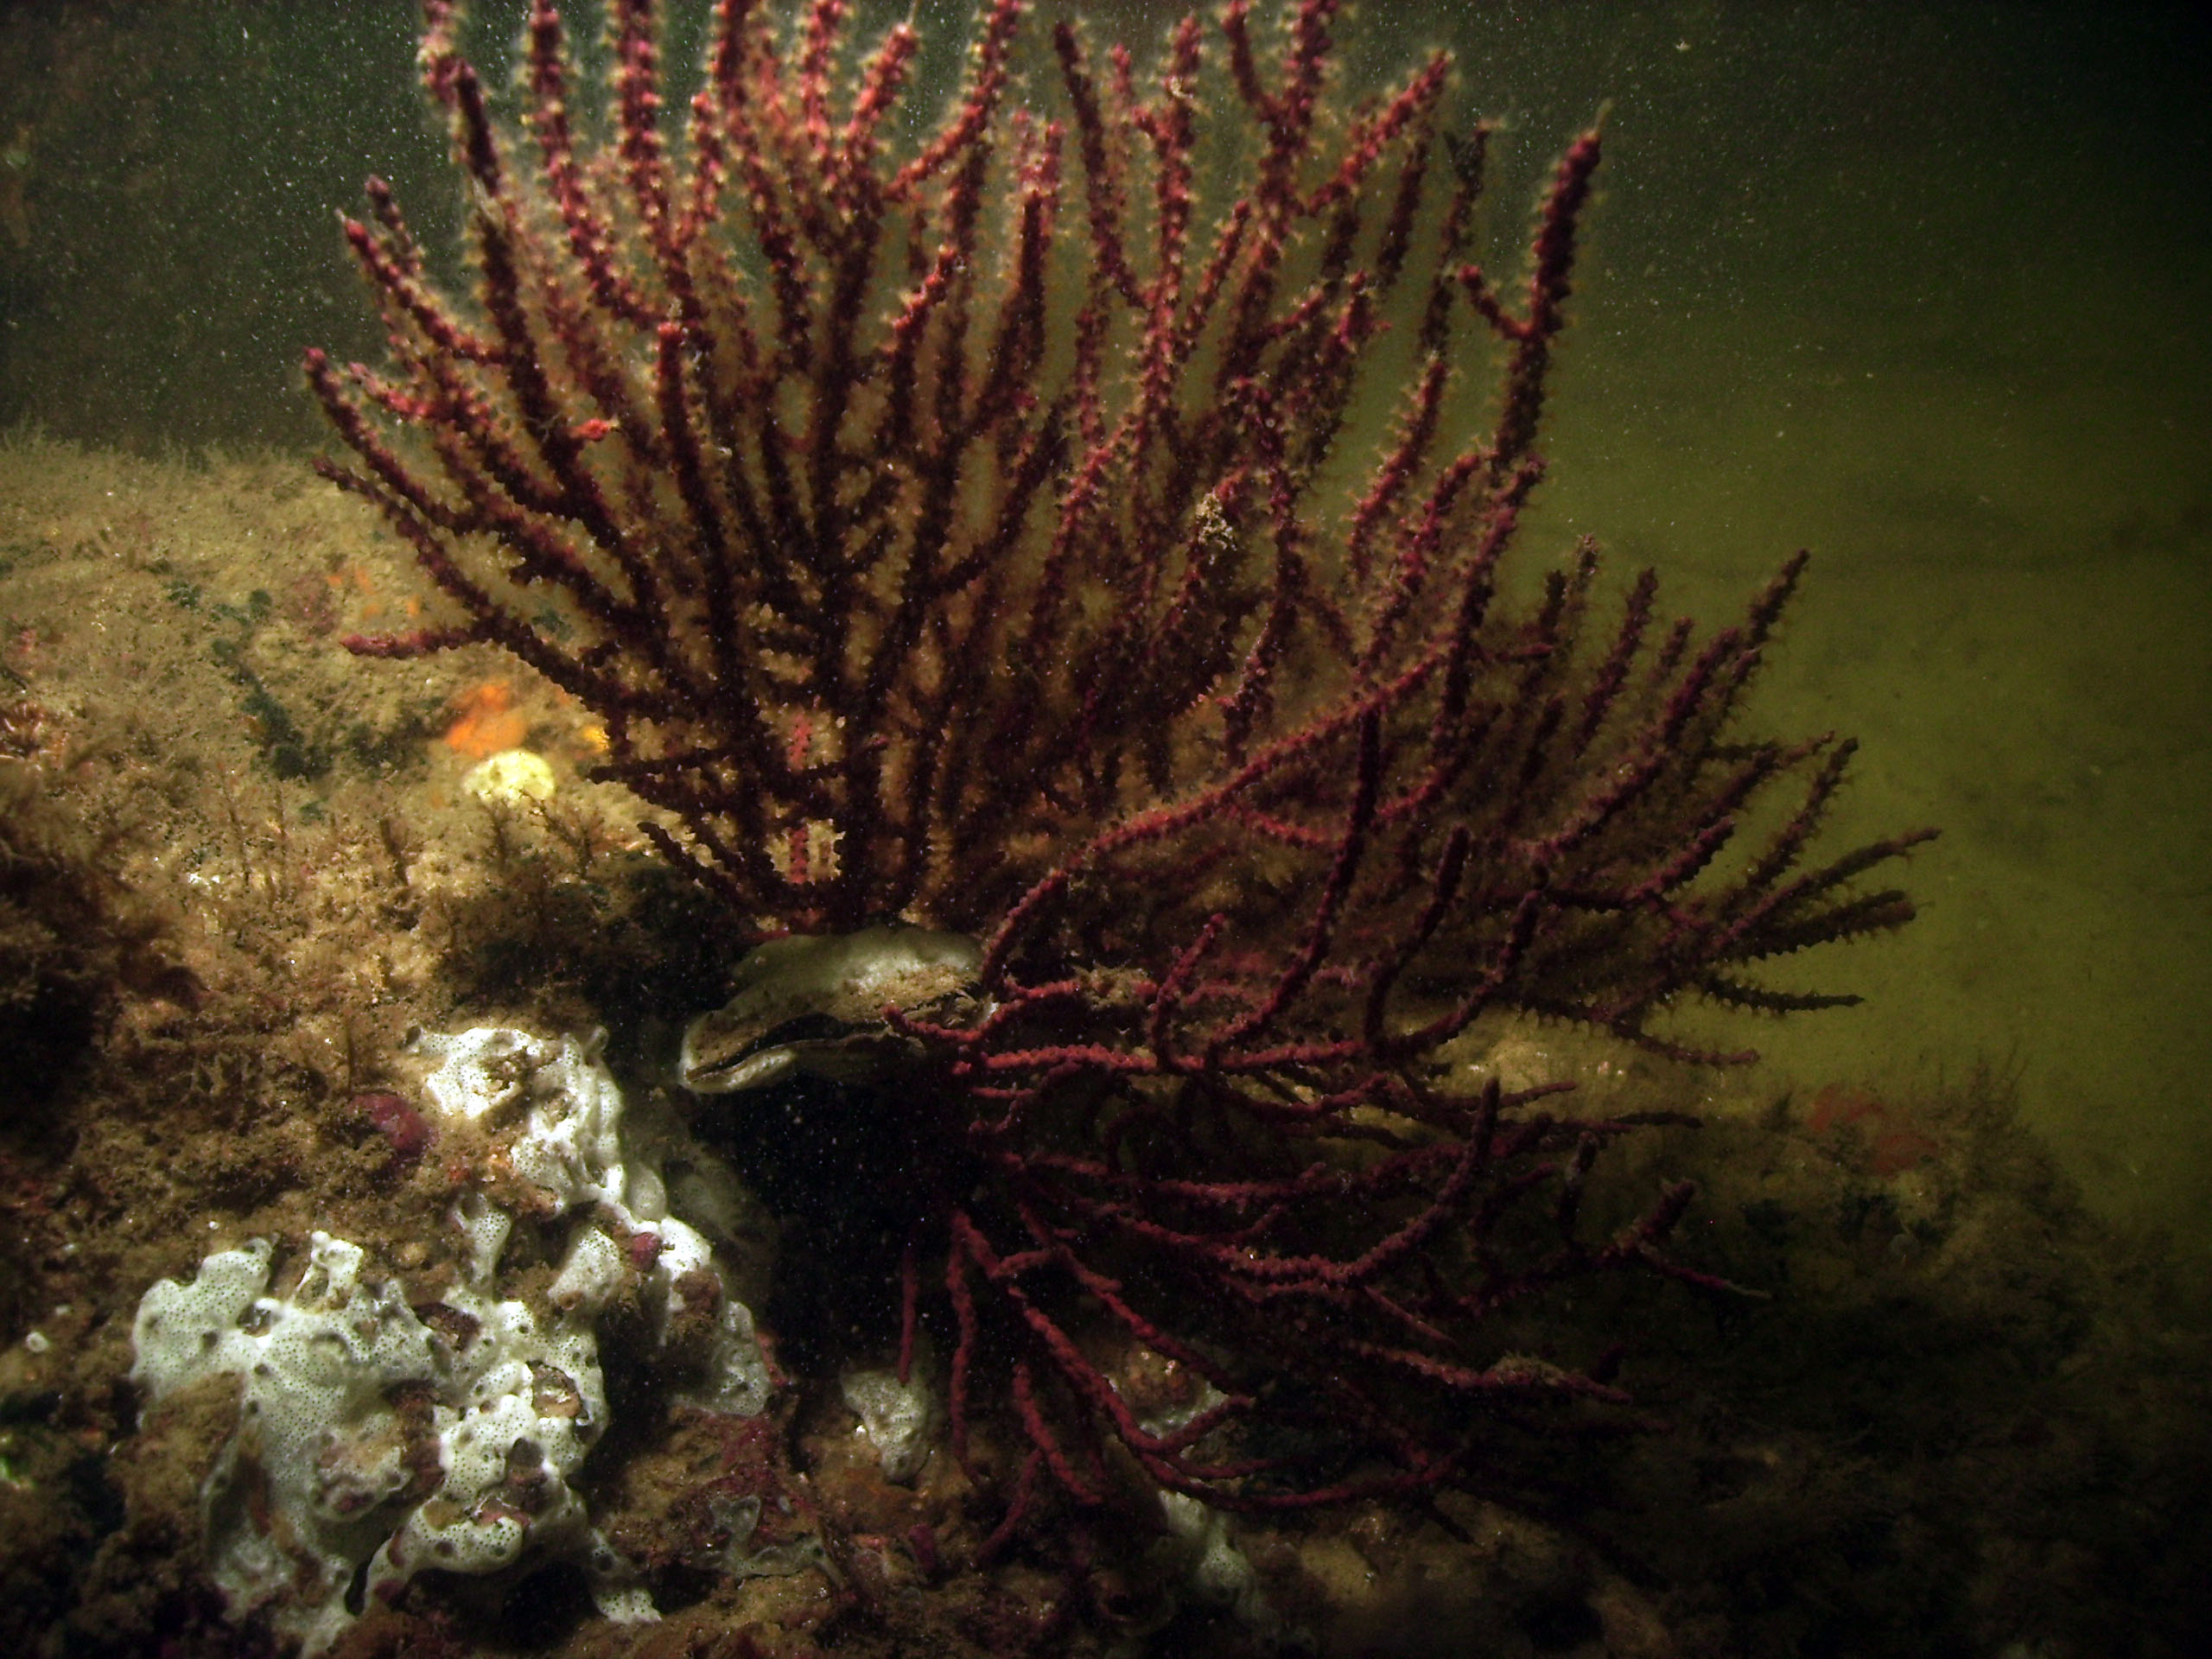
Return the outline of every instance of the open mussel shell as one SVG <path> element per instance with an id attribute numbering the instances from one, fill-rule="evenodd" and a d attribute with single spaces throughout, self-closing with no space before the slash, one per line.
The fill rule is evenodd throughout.
<path id="1" fill-rule="evenodd" d="M 702 1093 L 730 1093 L 760 1089 L 800 1073 L 850 1084 L 878 1080 L 918 1057 L 920 1046 L 884 1017 L 886 1008 L 935 1023 L 965 1024 L 984 1007 L 976 979 L 982 967 L 982 948 L 966 937 L 901 924 L 882 924 L 841 935 L 791 936 L 763 943 L 746 957 L 734 973 L 732 996 L 721 1008 L 698 1016 L 686 1029 L 677 1063 L 677 1079 L 685 1089 Z"/>

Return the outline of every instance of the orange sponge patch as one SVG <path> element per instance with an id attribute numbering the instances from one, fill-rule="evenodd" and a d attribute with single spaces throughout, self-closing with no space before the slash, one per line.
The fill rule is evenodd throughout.
<path id="1" fill-rule="evenodd" d="M 469 688 L 455 698 L 452 707 L 454 716 L 442 741 L 456 753 L 473 760 L 480 760 L 494 753 L 522 746 L 529 725 L 524 715 L 513 707 L 514 693 L 509 683 L 493 679 Z"/>

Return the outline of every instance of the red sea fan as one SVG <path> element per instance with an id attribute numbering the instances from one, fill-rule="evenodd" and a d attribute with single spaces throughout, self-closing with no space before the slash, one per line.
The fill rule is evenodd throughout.
<path id="1" fill-rule="evenodd" d="M 1331 0 L 1293 4 L 1270 46 L 1240 0 L 1173 29 L 1151 73 L 1062 24 L 1044 58 L 1011 0 L 982 8 L 961 92 L 928 130 L 899 137 L 921 43 L 906 23 L 857 53 L 839 0 L 795 10 L 721 0 L 699 91 L 667 121 L 653 8 L 617 0 L 603 140 L 571 113 L 578 75 L 558 8 L 537 0 L 529 22 L 520 139 L 496 125 L 448 4 L 431 3 L 421 61 L 470 183 L 474 307 L 438 292 L 389 188 L 371 181 L 373 222 L 345 226 L 390 325 L 391 365 L 307 368 L 353 462 L 323 471 L 379 508 L 447 601 L 450 622 L 349 645 L 385 657 L 490 641 L 570 692 L 607 727 L 609 777 L 666 814 L 648 833 L 760 933 L 846 935 L 895 918 L 976 940 L 963 996 L 881 1013 L 878 1034 L 914 1058 L 882 1165 L 904 1286 L 905 1357 L 924 1320 L 948 1332 L 955 1446 L 987 1408 L 1018 1429 L 1011 1527 L 1050 1489 L 1097 1502 L 1129 1471 L 1216 1503 L 1265 1508 L 1500 1478 L 1497 1446 L 1612 1390 L 1593 1376 L 1498 1351 L 1498 1315 L 1571 1276 L 1631 1266 L 1697 1281 L 1660 1253 L 1688 1190 L 1609 1242 L 1579 1236 L 1582 1184 L 1602 1148 L 1639 1121 L 1579 1122 L 1454 1076 L 1440 1052 L 1486 1013 L 1558 1014 L 1682 1054 L 1646 1020 L 1685 992 L 1773 1011 L 1835 1001 L 1762 986 L 1760 962 L 1905 920 L 1904 896 L 1855 885 L 1920 836 L 1807 861 L 1851 746 L 1744 735 L 1738 704 L 1803 564 L 1793 559 L 1738 625 L 1708 636 L 1658 620 L 1650 575 L 1607 602 L 1586 543 L 1527 607 L 1507 602 L 1499 578 L 1543 467 L 1534 448 L 1601 138 L 1577 138 L 1542 195 L 1524 285 L 1509 295 L 1469 260 L 1490 129 L 1447 125 L 1450 64 L 1434 55 L 1390 93 L 1347 106 L 1336 83 Z M 1163 1367 L 1184 1380 L 1179 1406 L 1141 1382 Z"/>

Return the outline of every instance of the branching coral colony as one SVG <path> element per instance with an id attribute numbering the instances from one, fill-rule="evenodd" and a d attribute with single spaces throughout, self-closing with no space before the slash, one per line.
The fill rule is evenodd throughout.
<path id="1" fill-rule="evenodd" d="M 468 179 L 474 306 L 438 292 L 388 187 L 345 230 L 389 321 L 391 367 L 306 365 L 353 463 L 322 467 L 404 537 L 454 620 L 351 648 L 397 658 L 490 641 L 572 695 L 606 727 L 611 778 L 682 826 L 647 833 L 758 934 L 847 935 L 894 918 L 975 939 L 963 1012 L 885 1009 L 884 1027 L 924 1058 L 890 1103 L 912 1128 L 885 1172 L 904 1206 L 902 1369 L 931 1325 L 949 1347 L 951 1440 L 963 1459 L 986 1418 L 1010 1446 L 1002 1533 L 1054 1502 L 1100 1503 L 1132 1479 L 1246 1510 L 1516 1480 L 1510 1455 L 1618 1395 L 1602 1374 L 1503 1352 L 1500 1315 L 1570 1277 L 1630 1268 L 1700 1282 L 1661 1249 L 1692 1195 L 1676 1187 L 1624 1233 L 1587 1242 L 1577 1211 L 1592 1160 L 1639 1121 L 1555 1118 L 1529 1093 L 1457 1084 L 1440 1052 L 1486 1012 L 1558 1015 L 1683 1055 L 1646 1020 L 1684 992 L 1769 1011 L 1842 1000 L 1769 988 L 1746 976 L 1764 960 L 1905 921 L 1906 898 L 1858 884 L 1921 836 L 1807 860 L 1852 746 L 1740 735 L 1738 705 L 1802 566 L 1793 559 L 1738 625 L 1707 637 L 1657 618 L 1653 576 L 1604 601 L 1586 543 L 1527 607 L 1501 598 L 1497 577 L 1543 465 L 1534 448 L 1600 135 L 1575 140 L 1542 194 L 1524 290 L 1509 295 L 1467 258 L 1489 129 L 1447 125 L 1442 54 L 1384 98 L 1344 108 L 1333 90 L 1332 0 L 1300 0 L 1267 39 L 1243 0 L 1173 29 L 1153 71 L 1061 24 L 1026 87 L 1020 0 L 983 7 L 958 95 L 932 129 L 905 115 L 921 42 L 907 23 L 858 49 L 842 0 L 797 10 L 720 0 L 700 87 L 677 120 L 664 109 L 655 9 L 617 0 L 602 137 L 575 113 L 578 64 L 557 7 L 531 7 L 517 138 L 494 123 L 445 0 L 431 0 L 420 60 Z"/>

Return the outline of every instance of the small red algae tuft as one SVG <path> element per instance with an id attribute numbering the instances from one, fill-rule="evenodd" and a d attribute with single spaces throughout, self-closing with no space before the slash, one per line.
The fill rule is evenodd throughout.
<path id="1" fill-rule="evenodd" d="M 1902 1113 L 1865 1090 L 1848 1085 L 1829 1084 L 1813 1095 L 1805 1125 L 1814 1135 L 1823 1135 L 1841 1127 L 1856 1126 L 1865 1137 L 1871 1172 L 1885 1179 L 1911 1169 L 1942 1150 L 1941 1142 L 1908 1126 Z"/>
<path id="2" fill-rule="evenodd" d="M 368 1091 L 355 1096 L 353 1104 L 386 1139 L 397 1160 L 411 1162 L 426 1150 L 435 1137 L 435 1130 L 419 1111 L 400 1096 L 386 1091 Z"/>
<path id="3" fill-rule="evenodd" d="M 296 575 L 283 588 L 282 612 L 293 624 L 314 637 L 322 638 L 335 631 L 340 619 L 338 588 L 334 578 L 327 573 L 308 570 Z"/>
<path id="4" fill-rule="evenodd" d="M 1813 1095 L 1806 1127 L 1814 1134 L 1824 1134 L 1834 1128 L 1886 1116 L 1886 1109 L 1878 1099 L 1866 1090 L 1847 1085 L 1827 1084 Z"/>
<path id="5" fill-rule="evenodd" d="M 1869 1145 L 1870 1166 L 1876 1175 L 1885 1178 L 1905 1173 L 1941 1151 L 1941 1142 L 1910 1128 L 1893 1128 L 1873 1137 Z"/>

